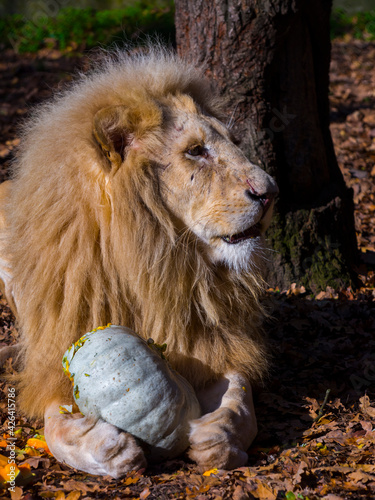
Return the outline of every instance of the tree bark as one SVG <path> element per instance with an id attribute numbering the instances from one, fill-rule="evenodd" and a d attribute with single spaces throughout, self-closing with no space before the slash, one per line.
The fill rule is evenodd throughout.
<path id="1" fill-rule="evenodd" d="M 228 120 L 234 121 L 233 132 L 241 141 L 241 146 L 247 156 L 262 166 L 277 180 L 280 190 L 273 223 L 268 233 L 272 263 L 268 279 L 271 286 L 288 287 L 293 281 L 303 284 L 314 290 L 334 286 L 348 285 L 353 277 L 352 266 L 358 256 L 354 224 L 352 193 L 346 186 L 336 160 L 329 128 L 329 103 L 328 98 L 330 51 L 329 22 L 331 7 L 331 0 L 215 0 L 208 2 L 201 0 L 176 0 L 176 39 L 179 54 L 205 70 L 207 76 L 215 81 L 226 99 Z"/>

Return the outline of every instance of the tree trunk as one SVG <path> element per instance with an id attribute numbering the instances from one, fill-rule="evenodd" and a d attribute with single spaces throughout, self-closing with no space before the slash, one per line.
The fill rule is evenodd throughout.
<path id="1" fill-rule="evenodd" d="M 329 128 L 329 108 L 328 95 L 330 52 L 329 21 L 331 6 L 331 0 L 215 0 L 208 2 L 201 0 L 176 0 L 176 30 L 178 53 L 204 69 L 208 77 L 214 80 L 228 100 L 227 111 L 228 119 L 234 120 L 233 131 L 241 141 L 241 147 L 249 158 L 261 165 L 277 180 L 280 190 L 273 223 L 268 234 L 269 245 L 274 251 L 271 255 L 272 266 L 267 279 L 271 286 L 287 287 L 293 282 L 304 284 L 314 291 L 330 285 L 336 287 L 349 284 L 352 276 L 351 267 L 357 256 L 357 249 L 354 225 L 352 193 L 346 186 L 336 160 Z"/>

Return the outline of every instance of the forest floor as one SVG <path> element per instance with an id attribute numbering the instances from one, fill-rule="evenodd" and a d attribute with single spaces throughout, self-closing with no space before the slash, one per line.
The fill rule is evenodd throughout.
<path id="1" fill-rule="evenodd" d="M 339 163 L 347 183 L 354 189 L 355 217 L 361 261 L 358 271 L 362 284 L 358 289 L 335 290 L 328 288 L 313 297 L 297 286 L 282 292 L 269 291 L 267 299 L 272 317 L 267 326 L 274 357 L 273 369 L 264 388 L 258 391 L 255 401 L 260 431 L 249 452 L 249 460 L 246 466 L 232 471 L 214 470 L 203 473 L 185 456 L 130 474 L 120 480 L 98 477 L 76 471 L 59 463 L 49 454 L 42 437 L 42 422 L 31 422 L 15 412 L 16 441 L 10 441 L 7 396 L 13 394 L 4 381 L 1 385 L 0 474 L 6 474 L 5 463 L 10 452 L 9 443 L 14 444 L 18 474 L 14 491 L 10 491 L 5 483 L 0 498 L 25 499 L 50 498 L 75 500 L 96 499 L 235 499 L 323 499 L 330 500 L 375 498 L 375 281 L 374 268 L 375 260 L 374 191 L 375 169 L 375 43 L 336 41 L 333 45 L 331 81 L 332 133 Z M 16 125 L 27 113 L 30 105 L 44 100 L 57 87 L 69 79 L 69 74 L 77 67 L 85 69 L 87 59 L 62 58 L 60 52 L 40 53 L 35 56 L 19 56 L 8 50 L 0 55 L 0 181 L 7 177 L 12 151 L 20 143 Z M 16 343 L 18 335 L 10 311 L 2 298 L 0 313 L 0 344 Z"/>

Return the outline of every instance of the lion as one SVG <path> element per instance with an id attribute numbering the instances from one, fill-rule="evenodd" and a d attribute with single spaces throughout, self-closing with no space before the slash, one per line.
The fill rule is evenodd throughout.
<path id="1" fill-rule="evenodd" d="M 267 368 L 267 348 L 261 329 L 263 309 L 259 299 L 264 288 L 261 270 L 264 259 L 264 232 L 269 226 L 277 185 L 260 167 L 250 162 L 235 144 L 230 129 L 224 124 L 220 99 L 199 71 L 167 50 L 159 47 L 144 52 L 116 51 L 50 101 L 36 109 L 23 127 L 21 145 L 15 160 L 11 179 L 1 186 L 0 274 L 5 292 L 16 313 L 20 337 L 20 372 L 16 375 L 18 408 L 30 417 L 44 417 L 46 443 L 58 460 L 85 472 L 116 477 L 146 466 L 145 453 L 136 438 L 104 421 L 90 419 L 79 413 L 61 414 L 59 406 L 72 404 L 72 387 L 60 364 L 65 350 L 83 334 L 102 324 L 124 325 L 160 344 L 167 343 L 169 364 L 194 386 L 204 416 L 191 423 L 189 455 L 203 471 L 215 467 L 227 470 L 246 464 L 248 457 L 246 452 L 257 432 L 251 387 L 261 379 Z"/>

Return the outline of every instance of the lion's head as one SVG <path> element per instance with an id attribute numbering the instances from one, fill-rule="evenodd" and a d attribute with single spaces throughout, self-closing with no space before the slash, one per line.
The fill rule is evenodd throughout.
<path id="1" fill-rule="evenodd" d="M 276 186 L 271 177 L 247 159 L 233 141 L 230 132 L 220 119 L 221 113 L 217 97 L 195 69 L 164 50 L 156 50 L 147 55 L 119 53 L 114 59 L 109 58 L 99 69 L 81 78 L 73 87 L 39 109 L 25 126 L 23 140 L 15 168 L 11 200 L 8 207 L 9 247 L 14 275 L 13 284 L 23 342 L 24 367 L 20 377 L 20 403 L 28 413 L 39 415 L 52 397 L 69 398 L 71 388 L 61 369 L 61 356 L 69 345 L 84 333 L 109 322 L 125 325 L 158 342 L 167 342 L 170 362 L 195 385 L 203 384 L 234 366 L 254 379 L 264 372 L 265 360 L 262 337 L 258 330 L 262 313 L 258 297 L 263 285 L 258 269 L 263 247 L 263 234 L 269 223 Z"/>
<path id="2" fill-rule="evenodd" d="M 161 201 L 172 217 L 176 230 L 193 232 L 199 239 L 203 250 L 214 263 L 222 263 L 241 272 L 256 262 L 263 247 L 263 235 L 270 222 L 273 200 L 278 190 L 275 181 L 260 168 L 249 161 L 235 144 L 227 127 L 195 102 L 188 94 L 175 93 L 148 102 L 142 114 L 132 113 L 127 105 L 119 105 L 101 109 L 95 117 L 95 135 L 108 161 L 109 170 L 117 170 L 126 160 L 126 156 L 134 152 L 147 158 L 155 170 Z M 149 118 L 145 127 L 145 117 Z"/>

